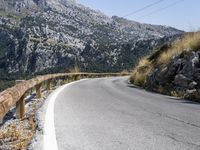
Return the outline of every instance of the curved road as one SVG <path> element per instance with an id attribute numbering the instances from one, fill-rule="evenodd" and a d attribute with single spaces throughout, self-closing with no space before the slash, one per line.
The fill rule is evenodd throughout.
<path id="1" fill-rule="evenodd" d="M 188 101 L 178 100 L 165 96 L 149 92 L 135 87 L 131 87 L 128 83 L 127 77 L 116 77 L 114 78 L 90 79 L 82 80 L 66 87 L 57 97 L 55 105 L 55 124 L 56 136 L 59 150 L 200 150 L 200 105 Z"/>

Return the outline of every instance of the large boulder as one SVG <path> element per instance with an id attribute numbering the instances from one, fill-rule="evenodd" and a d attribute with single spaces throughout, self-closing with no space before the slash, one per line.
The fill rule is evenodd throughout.
<path id="1" fill-rule="evenodd" d="M 189 87 L 189 85 L 191 81 L 191 80 L 192 79 L 188 78 L 182 74 L 177 74 L 175 77 L 174 81 L 171 83 L 174 83 L 175 86 L 179 86 L 185 88 Z"/>
<path id="2" fill-rule="evenodd" d="M 173 92 L 181 93 L 181 96 L 188 98 L 200 100 L 200 51 L 196 51 L 189 50 L 182 52 L 182 54 L 171 59 L 170 63 L 165 66 L 164 68 L 158 67 L 152 71 L 150 75 L 147 78 L 146 83 L 146 87 L 151 90 L 164 93 L 169 94 Z"/>

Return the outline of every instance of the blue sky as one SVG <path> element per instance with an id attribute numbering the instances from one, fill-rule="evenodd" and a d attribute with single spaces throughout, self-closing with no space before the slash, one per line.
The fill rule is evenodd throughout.
<path id="1" fill-rule="evenodd" d="M 164 25 L 170 26 L 187 31 L 192 31 L 200 29 L 200 0 L 160 0 L 161 1 L 161 2 L 155 5 L 144 10 L 134 14 L 126 17 L 126 18 L 140 22 L 145 23 Z M 84 5 L 94 9 L 99 10 L 110 16 L 116 15 L 121 17 L 134 11 L 156 2 L 159 1 L 159 0 L 78 0 L 79 3 L 84 4 Z M 169 6 L 169 5 L 173 5 L 174 6 L 168 8 L 161 11 L 162 8 Z M 150 13 L 156 11 L 156 10 L 160 10 L 159 11 L 150 15 Z M 174 5 L 172 4 L 176 2 L 178 2 Z"/>

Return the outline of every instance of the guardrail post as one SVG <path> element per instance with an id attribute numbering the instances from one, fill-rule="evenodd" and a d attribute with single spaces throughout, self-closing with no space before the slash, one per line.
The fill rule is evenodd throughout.
<path id="1" fill-rule="evenodd" d="M 57 86 L 59 87 L 61 84 L 60 79 L 57 79 Z"/>
<path id="2" fill-rule="evenodd" d="M 55 81 L 55 79 L 52 79 L 51 82 L 51 86 L 52 88 L 56 86 Z"/>
<path id="3" fill-rule="evenodd" d="M 36 96 L 38 99 L 42 97 L 41 88 L 42 84 L 38 84 L 37 86 L 36 84 Z"/>
<path id="4" fill-rule="evenodd" d="M 78 75 L 74 75 L 74 81 L 76 81 L 80 79 L 80 76 Z"/>
<path id="5" fill-rule="evenodd" d="M 68 78 L 68 82 L 72 82 L 73 80 L 73 76 L 71 74 Z"/>
<path id="6" fill-rule="evenodd" d="M 51 80 L 48 80 L 47 83 L 47 90 L 50 91 L 51 89 Z"/>
<path id="7" fill-rule="evenodd" d="M 63 77 L 61 80 L 61 85 L 64 85 L 65 83 L 65 81 Z"/>
<path id="8" fill-rule="evenodd" d="M 65 84 L 69 83 L 69 79 L 68 78 L 64 78 L 64 82 Z"/>
<path id="9" fill-rule="evenodd" d="M 19 119 L 23 118 L 25 113 L 25 93 L 16 104 L 16 118 Z"/>
<path id="10" fill-rule="evenodd" d="M 90 74 L 89 76 L 88 74 L 88 78 L 93 78 L 93 75 Z"/>

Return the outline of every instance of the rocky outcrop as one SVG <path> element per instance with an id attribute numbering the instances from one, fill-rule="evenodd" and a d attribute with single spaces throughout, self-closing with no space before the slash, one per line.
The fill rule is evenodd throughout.
<path id="1" fill-rule="evenodd" d="M 184 97 L 184 98 L 188 98 L 194 100 L 200 100 L 200 50 L 198 51 L 187 50 L 182 53 L 182 54 L 171 59 L 170 63 L 166 65 L 167 66 L 161 68 L 157 68 L 147 77 L 146 86 L 148 89 L 159 92 L 172 95 Z"/>

